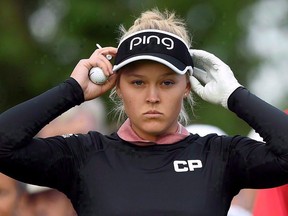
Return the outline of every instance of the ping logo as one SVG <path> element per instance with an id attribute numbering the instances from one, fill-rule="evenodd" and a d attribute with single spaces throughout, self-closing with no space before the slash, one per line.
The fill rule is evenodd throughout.
<path id="1" fill-rule="evenodd" d="M 131 40 L 130 45 L 130 50 L 132 50 L 134 46 L 135 47 L 141 44 L 148 44 L 153 40 L 155 40 L 158 46 L 160 44 L 165 45 L 166 49 L 170 50 L 174 48 L 174 42 L 171 38 L 165 37 L 161 39 L 161 38 L 155 35 L 148 36 L 148 37 L 144 35 L 143 37 L 135 37 Z"/>
<path id="2" fill-rule="evenodd" d="M 175 171 L 178 172 L 184 172 L 193 171 L 197 168 L 202 168 L 202 164 L 201 160 L 186 160 L 188 161 L 182 160 L 177 160 L 173 162 L 174 168 Z"/>

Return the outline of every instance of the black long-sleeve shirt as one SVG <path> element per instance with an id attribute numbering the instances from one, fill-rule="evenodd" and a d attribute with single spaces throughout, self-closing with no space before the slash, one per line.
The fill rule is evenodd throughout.
<path id="1" fill-rule="evenodd" d="M 43 126 L 70 108 L 84 101 L 82 89 L 75 80 L 71 78 L 54 88 L 34 98 L 6 111 L 0 115 L 0 171 L 20 181 L 52 187 L 64 192 L 71 200 L 73 205 L 79 216 L 125 216 L 183 216 L 190 215 L 197 216 L 226 215 L 233 197 L 243 188 L 261 188 L 277 186 L 288 182 L 288 118 L 286 114 L 256 97 L 244 88 L 238 88 L 230 97 L 228 101 L 228 108 L 249 124 L 263 137 L 266 143 L 258 142 L 242 136 L 220 136 L 213 134 L 201 137 L 193 133 L 185 139 L 174 144 L 166 145 L 138 146 L 120 139 L 116 133 L 106 136 L 96 132 L 85 134 L 52 137 L 43 139 L 34 137 Z"/>

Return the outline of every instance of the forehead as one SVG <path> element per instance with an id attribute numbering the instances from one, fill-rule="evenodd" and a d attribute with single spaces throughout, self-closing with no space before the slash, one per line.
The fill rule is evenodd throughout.
<path id="1" fill-rule="evenodd" d="M 15 187 L 16 185 L 16 181 L 13 179 L 1 173 L 0 174 L 0 186 L 1 188 L 10 187 Z"/>
<path id="2" fill-rule="evenodd" d="M 176 75 L 178 74 L 165 65 L 157 62 L 156 61 L 146 60 L 141 60 L 130 63 L 122 68 L 124 69 L 121 69 L 121 73 L 127 74 L 140 73 L 142 72 L 145 73 L 147 72 L 148 76 L 150 73 L 148 72 L 154 72 L 152 73 L 158 72 L 158 74 L 160 73 L 164 73 L 168 75 Z"/>

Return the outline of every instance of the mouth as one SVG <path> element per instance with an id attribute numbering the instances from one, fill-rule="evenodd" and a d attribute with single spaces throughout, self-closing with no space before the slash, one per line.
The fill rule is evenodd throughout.
<path id="1" fill-rule="evenodd" d="M 164 114 L 156 110 L 150 110 L 144 113 L 144 115 L 145 117 L 150 118 L 158 118 L 162 116 Z"/>

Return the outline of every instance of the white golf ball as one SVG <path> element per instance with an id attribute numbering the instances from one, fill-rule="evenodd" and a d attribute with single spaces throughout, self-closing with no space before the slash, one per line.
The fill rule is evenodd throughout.
<path id="1" fill-rule="evenodd" d="M 96 84 L 103 84 L 107 81 L 108 77 L 104 74 L 101 68 L 97 67 L 93 67 L 89 72 L 89 77 L 92 82 Z"/>

